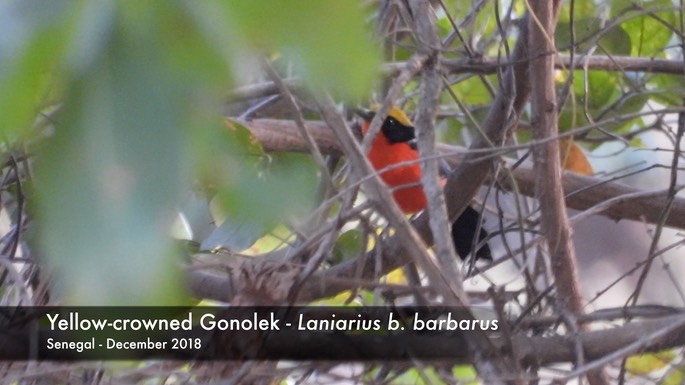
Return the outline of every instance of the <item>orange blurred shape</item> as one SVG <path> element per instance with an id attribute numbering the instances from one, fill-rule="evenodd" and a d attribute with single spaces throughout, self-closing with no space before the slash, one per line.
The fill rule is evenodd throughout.
<path id="1" fill-rule="evenodd" d="M 560 147 L 560 156 L 563 169 L 574 172 L 578 174 L 589 176 L 593 175 L 594 171 L 583 150 L 571 139 L 559 139 Z"/>

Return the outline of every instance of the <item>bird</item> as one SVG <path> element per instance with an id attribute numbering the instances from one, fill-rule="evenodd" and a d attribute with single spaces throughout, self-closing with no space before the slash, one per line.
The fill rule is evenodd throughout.
<path id="1" fill-rule="evenodd" d="M 367 157 L 376 171 L 380 172 L 380 177 L 392 190 L 393 197 L 400 208 L 405 214 L 415 214 L 427 208 L 427 199 L 421 183 L 421 169 L 418 161 L 419 155 L 416 144 L 415 127 L 405 112 L 398 107 L 392 105 L 382 124 L 380 132 L 375 136 L 367 153 Z M 468 258 L 474 244 L 479 248 L 474 252 L 475 259 L 492 260 L 492 255 L 489 245 L 483 241 L 488 238 L 488 233 L 478 225 L 482 222 L 480 213 L 469 205 L 451 227 L 451 233 L 457 253 L 462 260 Z M 368 110 L 359 109 L 354 112 L 362 118 L 360 126 L 363 137 L 367 134 L 372 120 L 376 113 L 374 109 Z"/>

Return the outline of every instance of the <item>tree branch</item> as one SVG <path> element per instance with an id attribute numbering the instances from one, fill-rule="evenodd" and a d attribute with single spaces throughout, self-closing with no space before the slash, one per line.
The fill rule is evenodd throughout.
<path id="1" fill-rule="evenodd" d="M 583 64 L 583 68 L 587 63 L 587 70 L 622 72 L 635 72 L 658 73 L 681 75 L 685 72 L 685 66 L 682 60 L 675 60 L 651 58 L 622 56 L 592 56 L 582 55 L 573 57 L 573 62 Z M 484 57 L 477 59 L 457 59 L 445 60 L 442 64 L 448 72 L 453 74 L 466 73 L 486 74 L 495 73 L 507 63 L 498 58 L 488 57 Z M 571 57 L 567 55 L 554 55 L 554 68 L 562 70 L 570 68 L 572 64 Z M 385 70 L 394 74 L 396 63 L 385 64 Z"/>
<path id="2" fill-rule="evenodd" d="M 652 224 L 658 223 L 660 210 L 664 207 L 669 194 L 665 191 L 663 193 L 643 190 L 610 180 L 604 180 L 597 177 L 583 176 L 569 172 L 562 172 L 562 185 L 567 206 L 577 210 L 586 210 L 602 204 L 601 210 L 595 213 L 617 220 L 626 219 L 646 222 Z M 286 151 L 307 152 L 307 146 L 292 121 L 265 119 L 259 119 L 241 123 L 251 131 L 254 136 L 268 151 Z M 535 197 L 534 184 L 535 174 L 530 164 L 524 162 L 511 170 L 515 180 L 509 180 L 507 176 L 500 177 L 497 182 L 497 186 L 508 191 L 514 191 L 513 186 L 516 185 L 519 193 L 531 197 Z M 321 121 L 308 121 L 305 125 L 324 153 L 340 155 L 339 145 L 328 126 Z M 685 198 L 676 197 L 673 204 L 673 214 L 667 218 L 665 225 L 672 228 L 685 229 Z M 438 144 L 437 148 L 453 168 L 464 162 L 466 148 L 445 144 Z M 235 124 L 227 119 L 227 124 Z M 606 204 L 608 200 L 613 200 L 611 204 Z"/>
<path id="3" fill-rule="evenodd" d="M 576 337 L 590 362 L 587 366 L 562 375 L 558 379 L 569 380 L 579 375 L 592 366 L 614 361 L 641 352 L 656 352 L 685 344 L 685 315 L 680 314 L 636 321 L 608 329 L 580 332 Z M 493 337 L 492 341 L 499 349 L 513 346 L 521 366 L 541 366 L 571 362 L 576 355 L 568 344 L 569 336 L 557 334 L 540 336 L 517 334 L 510 340 L 511 344 L 502 337 Z M 0 358 L 7 359 L 29 358 L 38 353 L 42 358 L 63 360 L 74 358 L 74 350 L 47 349 L 43 342 L 38 351 L 32 351 L 29 335 L 39 341 L 45 341 L 49 338 L 65 342 L 83 340 L 83 335 L 70 331 L 24 328 L 11 334 L 7 332 L 0 337 Z M 470 363 L 472 359 L 455 341 L 462 341 L 463 334 L 456 333 L 451 337 L 430 334 L 420 335 L 409 334 L 393 340 L 402 343 L 391 348 L 450 358 L 450 364 Z M 287 354 L 295 357 L 303 350 L 310 352 L 321 352 L 321 356 L 330 356 L 331 346 L 339 346 L 343 349 L 350 349 L 350 344 L 335 333 L 320 333 L 314 338 L 302 338 L 307 332 L 273 333 L 267 337 L 271 339 L 271 346 L 279 347 L 279 354 Z M 168 341 L 172 338 L 203 337 L 203 346 L 215 346 L 220 349 L 227 345 L 219 333 L 194 329 L 190 331 L 169 331 L 152 337 L 156 341 Z M 216 353 L 208 348 L 201 350 L 162 350 L 155 352 L 169 358 L 184 359 L 210 356 Z M 358 351 L 369 352 L 388 351 L 388 347 L 378 346 L 379 339 L 373 335 L 360 335 Z M 238 356 L 240 351 L 225 353 Z M 131 351 L 134 355 L 142 352 Z M 249 334 L 242 333 L 242 338 Z"/>
<path id="4" fill-rule="evenodd" d="M 433 158 L 427 158 L 436 155 L 435 142 L 434 121 L 437 111 L 442 82 L 442 78 L 437 66 L 442 54 L 439 49 L 441 45 L 436 28 L 430 17 L 431 7 L 429 0 L 410 0 L 409 3 L 414 19 L 417 37 L 420 43 L 419 50 L 430 58 L 423 67 L 420 88 L 420 96 L 417 118 L 415 124 L 418 129 L 418 143 L 420 153 L 424 159 L 421 163 L 422 175 L 421 181 L 428 199 L 429 229 L 434 240 L 434 249 L 442 270 L 464 294 L 463 276 L 456 264 L 457 257 L 450 231 L 450 221 L 447 214 L 444 194 L 438 182 L 439 178 L 438 161 Z M 473 356 L 475 365 L 481 378 L 487 383 L 494 384 L 515 383 L 511 381 L 504 381 L 501 379 L 515 377 L 521 384 L 521 369 L 517 364 L 504 355 L 497 354 L 491 341 L 482 331 L 475 331 L 465 336 L 468 350 Z M 468 297 L 464 295 L 463 304 L 468 305 Z"/>
<path id="5" fill-rule="evenodd" d="M 558 136 L 556 97 L 554 78 L 554 36 L 556 17 L 552 3 L 546 0 L 534 0 L 529 3 L 531 15 L 529 22 L 530 56 L 530 72 L 537 75 L 530 78 L 531 82 L 532 129 L 534 139 L 542 143 L 532 146 L 534 164 L 536 196 L 540 203 L 541 213 L 541 230 L 545 237 L 552 264 L 552 269 L 560 302 L 570 313 L 583 313 L 583 305 L 569 220 L 567 214 L 561 179 L 561 164 L 559 142 L 551 139 Z"/>
<path id="6" fill-rule="evenodd" d="M 568 218 L 562 183 L 562 170 L 560 154 L 559 141 L 549 140 L 559 136 L 554 73 L 554 55 L 556 51 L 554 39 L 558 7 L 548 0 L 532 0 L 528 3 L 530 12 L 529 25 L 530 56 L 529 71 L 536 76 L 530 76 L 531 88 L 532 130 L 534 139 L 542 143 L 532 146 L 534 164 L 536 197 L 539 202 L 541 214 L 541 231 L 545 238 L 551 261 L 551 267 L 558 301 L 566 311 L 566 316 L 584 313 L 584 308 L 570 222 Z M 591 371 L 587 372 L 588 381 L 594 385 L 607 383 L 606 377 L 600 367 L 592 367 Z M 586 350 L 577 342 L 573 347 L 575 355 L 573 362 L 578 366 L 584 366 Z M 570 327 L 578 329 L 574 319 L 569 319 Z M 588 326 L 580 325 L 581 330 Z"/>
<path id="7" fill-rule="evenodd" d="M 583 55 L 573 57 L 573 62 L 580 63 L 590 71 L 630 72 L 656 73 L 682 75 L 685 71 L 685 66 L 682 60 L 675 60 L 627 56 L 606 56 L 602 55 L 592 56 Z M 524 61 L 517 63 L 510 61 L 504 61 L 499 57 L 471 57 L 456 59 L 444 59 L 439 62 L 445 73 L 452 74 L 470 73 L 475 74 L 492 74 L 514 64 L 526 64 Z M 228 99 L 232 101 L 246 100 L 278 94 L 278 87 L 272 82 L 264 82 L 258 84 L 235 88 L 228 95 Z M 407 67 L 408 62 L 394 62 L 383 65 L 383 71 L 386 76 L 395 76 Z M 556 55 L 554 64 L 555 69 L 563 70 L 570 68 L 572 64 L 570 55 Z M 286 79 L 286 83 L 290 86 L 296 86 L 299 82 L 295 79 Z"/>
<path id="8" fill-rule="evenodd" d="M 430 18 L 429 11 L 432 11 L 430 3 L 426 0 L 411 0 L 409 4 L 415 23 L 416 35 L 420 42 L 419 51 L 431 59 L 425 63 L 421 73 L 420 97 L 415 124 L 418 136 L 418 149 L 422 159 L 420 164 L 422 172 L 421 180 L 427 199 L 430 229 L 434 240 L 434 248 L 438 261 L 443 269 L 463 291 L 463 277 L 456 263 L 457 258 L 453 242 L 450 235 L 449 224 L 443 192 L 439 182 L 439 167 L 436 159 L 432 158 L 436 153 L 435 146 L 435 133 L 434 121 L 437 111 L 441 89 L 441 76 L 436 65 L 441 56 L 439 49 L 440 43 L 435 27 Z"/>

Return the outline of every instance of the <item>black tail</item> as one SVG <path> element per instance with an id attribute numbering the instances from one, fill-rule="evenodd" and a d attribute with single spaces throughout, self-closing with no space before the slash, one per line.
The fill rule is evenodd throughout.
<path id="1" fill-rule="evenodd" d="M 451 228 L 451 232 L 456 251 L 462 260 L 466 259 L 472 250 L 472 246 L 477 245 L 487 238 L 488 234 L 482 227 L 478 229 L 480 218 L 480 213 L 469 206 L 454 223 Z M 492 260 L 491 250 L 486 242 L 480 248 L 475 251 L 475 259 L 481 259 Z M 477 229 L 478 233 L 477 239 L 474 243 Z"/>

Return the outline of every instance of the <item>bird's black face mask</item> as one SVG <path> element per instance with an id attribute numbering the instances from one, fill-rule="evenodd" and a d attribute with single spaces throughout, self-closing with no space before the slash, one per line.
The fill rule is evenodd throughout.
<path id="1" fill-rule="evenodd" d="M 415 142 L 416 138 L 415 133 L 415 128 L 412 126 L 407 126 L 401 123 L 392 117 L 388 116 L 385 120 L 381 128 L 383 135 L 387 138 L 390 143 L 408 143 Z"/>
<path id="2" fill-rule="evenodd" d="M 387 116 L 381 127 L 381 131 L 384 137 L 391 143 L 408 143 L 412 148 L 416 149 L 416 141 L 415 128 L 404 124 L 391 116 Z M 363 110 L 355 110 L 355 113 L 367 122 L 371 122 L 376 114 L 375 111 Z"/>

